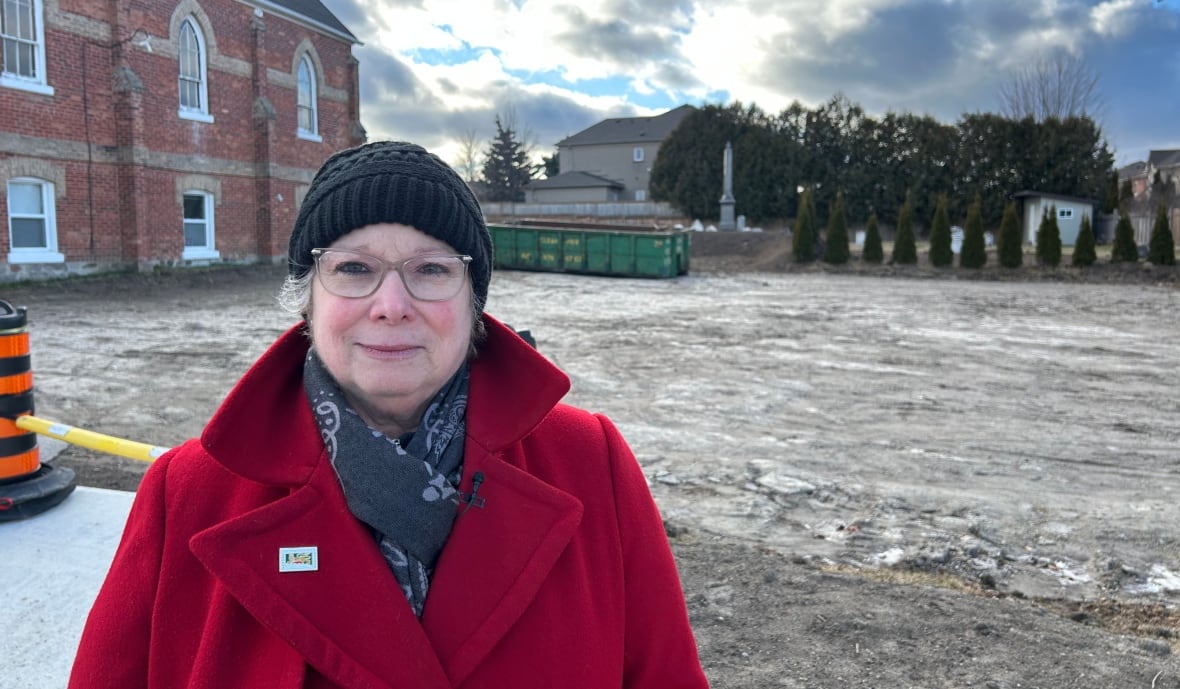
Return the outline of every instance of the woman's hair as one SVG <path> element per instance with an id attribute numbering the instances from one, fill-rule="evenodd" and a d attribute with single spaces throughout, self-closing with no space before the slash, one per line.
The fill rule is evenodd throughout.
<path id="1" fill-rule="evenodd" d="M 277 296 L 278 303 L 285 311 L 301 317 L 306 321 L 310 320 L 312 285 L 315 273 L 315 267 L 299 276 L 288 275 L 283 283 Z M 486 339 L 487 334 L 486 327 L 481 317 L 484 305 L 468 284 L 473 318 L 473 325 L 468 354 L 469 359 L 475 358 L 478 346 Z"/>

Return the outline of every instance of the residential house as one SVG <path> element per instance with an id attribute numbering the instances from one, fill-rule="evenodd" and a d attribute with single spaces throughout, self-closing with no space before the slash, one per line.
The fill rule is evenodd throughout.
<path id="1" fill-rule="evenodd" d="M 1076 242 L 1083 217 L 1088 218 L 1093 226 L 1094 219 L 1093 215 L 1094 205 L 1093 200 L 1035 191 L 1021 191 L 1014 194 L 1012 198 L 1016 201 L 1021 222 L 1022 236 L 1026 243 L 1036 243 L 1036 237 L 1044 212 L 1055 211 L 1062 246 L 1073 246 Z"/>
<path id="2" fill-rule="evenodd" d="M 0 281 L 129 269 L 282 260 L 297 209 L 316 169 L 330 153 L 366 140 L 359 118 L 358 65 L 351 52 L 357 38 L 318 0 L 11 0 L 4 0 L 0 40 L 0 210 L 8 230 L 0 234 Z"/>
<path id="3" fill-rule="evenodd" d="M 526 191 L 526 201 L 530 203 L 571 203 L 632 201 L 637 202 L 648 201 L 650 174 L 661 144 L 675 128 L 694 108 L 689 105 L 683 105 L 657 116 L 607 119 L 558 142 L 559 172 L 556 176 L 530 183 Z"/>
<path id="4" fill-rule="evenodd" d="M 1163 203 L 1167 211 L 1170 229 L 1176 242 L 1180 244 L 1180 149 L 1150 150 L 1148 160 L 1133 163 L 1119 170 L 1120 186 L 1126 180 L 1131 180 L 1133 196 L 1132 200 L 1125 204 L 1135 235 L 1136 243 L 1143 246 L 1149 243 L 1159 204 Z"/>

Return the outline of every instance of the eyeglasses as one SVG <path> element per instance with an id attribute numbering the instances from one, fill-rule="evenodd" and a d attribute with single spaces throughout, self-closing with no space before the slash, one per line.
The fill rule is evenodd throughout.
<path id="1" fill-rule="evenodd" d="M 382 284 L 386 274 L 391 271 L 397 272 L 410 296 L 420 301 L 446 301 L 457 295 L 466 282 L 467 267 L 473 257 L 464 255 L 435 255 L 419 256 L 396 262 L 389 262 L 377 257 L 353 250 L 316 248 L 310 251 L 316 262 L 317 274 L 321 284 L 329 293 L 346 298 L 362 298 L 373 294 Z"/>

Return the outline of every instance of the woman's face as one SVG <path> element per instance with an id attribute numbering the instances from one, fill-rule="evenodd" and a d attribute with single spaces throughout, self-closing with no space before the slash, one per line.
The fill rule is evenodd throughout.
<path id="1" fill-rule="evenodd" d="M 410 295 L 396 271 L 389 271 L 374 294 L 359 298 L 344 298 L 328 292 L 317 277 L 313 281 L 308 319 L 313 346 L 348 400 L 366 421 L 392 438 L 415 429 L 428 403 L 463 363 L 468 351 L 474 319 L 469 275 L 464 288 L 447 301 L 436 302 L 418 301 Z M 406 225 L 385 223 L 367 226 L 345 234 L 328 248 L 357 250 L 395 264 L 412 257 L 428 255 L 453 255 L 458 253 L 446 243 Z"/>

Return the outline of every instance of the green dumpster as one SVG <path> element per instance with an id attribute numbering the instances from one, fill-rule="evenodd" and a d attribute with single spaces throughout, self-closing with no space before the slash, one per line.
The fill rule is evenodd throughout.
<path id="1" fill-rule="evenodd" d="M 631 230 L 616 228 L 523 226 L 495 224 L 489 225 L 494 245 L 493 266 L 505 269 L 579 273 L 614 276 L 666 278 L 685 274 L 690 270 L 691 236 L 688 232 L 637 229 Z"/>

